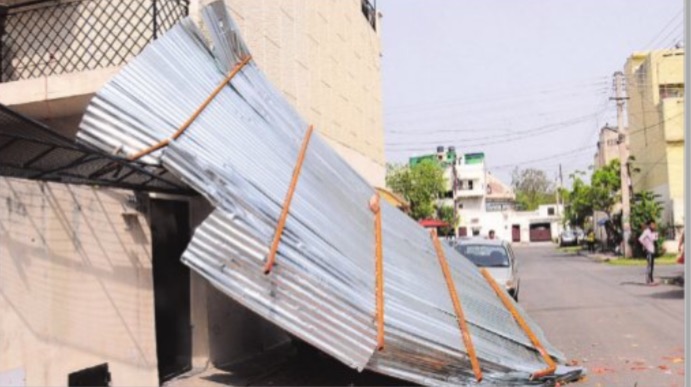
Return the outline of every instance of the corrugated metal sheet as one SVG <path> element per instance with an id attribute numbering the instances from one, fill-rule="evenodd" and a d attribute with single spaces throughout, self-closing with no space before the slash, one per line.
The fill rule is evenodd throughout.
<path id="1" fill-rule="evenodd" d="M 278 253 L 277 265 L 269 276 L 262 271 L 301 141 L 308 126 L 251 60 L 180 138 L 143 160 L 161 165 L 209 199 L 216 209 L 196 230 L 182 260 L 219 289 L 248 308 L 359 371 L 365 368 L 417 383 L 431 385 L 454 385 L 474 382 L 449 295 L 429 234 L 413 220 L 387 203 L 382 202 L 385 288 L 385 350 L 376 352 L 374 246 L 373 216 L 367 204 L 375 190 L 315 133 L 309 147 Z M 202 9 L 214 45 L 208 48 L 199 29 L 187 18 L 150 45 L 95 96 L 81 124 L 79 138 L 106 151 L 129 155 L 171 136 L 243 56 L 249 52 L 221 1 Z M 545 367 L 537 352 L 473 264 L 447 246 L 446 253 L 453 266 L 453 275 L 487 382 L 525 385 L 531 373 Z M 550 345 L 537 325 L 527 319 L 554 359 L 564 362 L 564 355 Z"/>

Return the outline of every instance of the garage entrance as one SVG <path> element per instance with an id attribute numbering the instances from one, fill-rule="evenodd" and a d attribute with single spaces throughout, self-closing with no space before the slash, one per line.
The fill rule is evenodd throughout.
<path id="1" fill-rule="evenodd" d="M 530 225 L 530 242 L 544 242 L 551 241 L 551 223 L 537 223 Z"/>

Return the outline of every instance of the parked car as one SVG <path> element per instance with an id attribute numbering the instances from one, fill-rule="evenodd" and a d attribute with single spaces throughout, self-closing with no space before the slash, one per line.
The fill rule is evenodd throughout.
<path id="1" fill-rule="evenodd" d="M 454 248 L 461 254 L 466 257 L 479 267 L 486 268 L 498 284 L 504 287 L 513 298 L 518 302 L 518 297 L 520 281 L 517 262 L 515 255 L 508 242 L 500 240 L 493 240 L 481 238 L 469 238 L 459 240 Z"/>
<path id="2" fill-rule="evenodd" d="M 585 233 L 582 229 L 577 227 L 573 229 L 576 237 L 576 243 L 579 244 L 583 243 L 583 242 L 585 239 Z"/>
<path id="3" fill-rule="evenodd" d="M 571 230 L 564 230 L 561 234 L 559 239 L 559 243 L 560 247 L 569 246 L 574 246 L 578 245 L 578 239 L 575 233 Z"/>

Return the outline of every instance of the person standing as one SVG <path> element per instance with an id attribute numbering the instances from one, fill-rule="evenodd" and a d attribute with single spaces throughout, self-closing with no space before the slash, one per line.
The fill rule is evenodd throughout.
<path id="1" fill-rule="evenodd" d="M 656 226 L 655 221 L 651 220 L 647 222 L 647 227 L 640 236 L 638 240 L 642 245 L 646 255 L 647 264 L 646 277 L 646 285 L 655 285 L 653 276 L 655 252 L 655 245 L 658 238 L 658 235 L 656 231 Z"/>

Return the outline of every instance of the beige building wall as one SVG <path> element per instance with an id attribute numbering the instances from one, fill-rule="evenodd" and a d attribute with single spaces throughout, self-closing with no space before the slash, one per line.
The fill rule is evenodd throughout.
<path id="1" fill-rule="evenodd" d="M 683 105 L 684 97 L 683 93 L 684 75 L 684 49 L 673 49 L 634 53 L 628 59 L 625 66 L 627 92 L 629 99 L 627 104 L 630 148 L 631 155 L 635 157 L 634 165 L 640 169 L 640 173 L 634 173 L 632 177 L 634 193 L 646 190 L 659 194 L 664 205 L 663 222 L 677 226 L 684 225 L 683 212 L 684 202 L 683 175 L 684 171 L 683 154 L 684 135 L 683 130 L 684 109 Z"/>
<path id="2" fill-rule="evenodd" d="M 615 128 L 605 126 L 600 131 L 597 144 L 598 150 L 595 157 L 595 161 L 594 165 L 596 169 L 605 166 L 615 159 L 619 159 L 618 133 Z"/>
<path id="3" fill-rule="evenodd" d="M 67 374 L 108 361 L 114 385 L 122 386 L 158 385 L 158 378 L 155 335 L 150 233 L 146 217 L 130 210 L 127 204 L 129 191 L 91 188 L 4 178 L 0 178 L 0 305 L 0 373 L 18 369 L 26 375 L 25 385 L 67 385 Z M 125 213 L 132 214 L 126 223 Z"/>
<path id="4" fill-rule="evenodd" d="M 255 60 L 268 77 L 307 121 L 313 124 L 319 133 L 326 137 L 334 148 L 374 185 L 384 186 L 385 169 L 380 66 L 381 47 L 379 34 L 367 21 L 361 10 L 361 0 L 228 0 L 227 3 Z"/>

